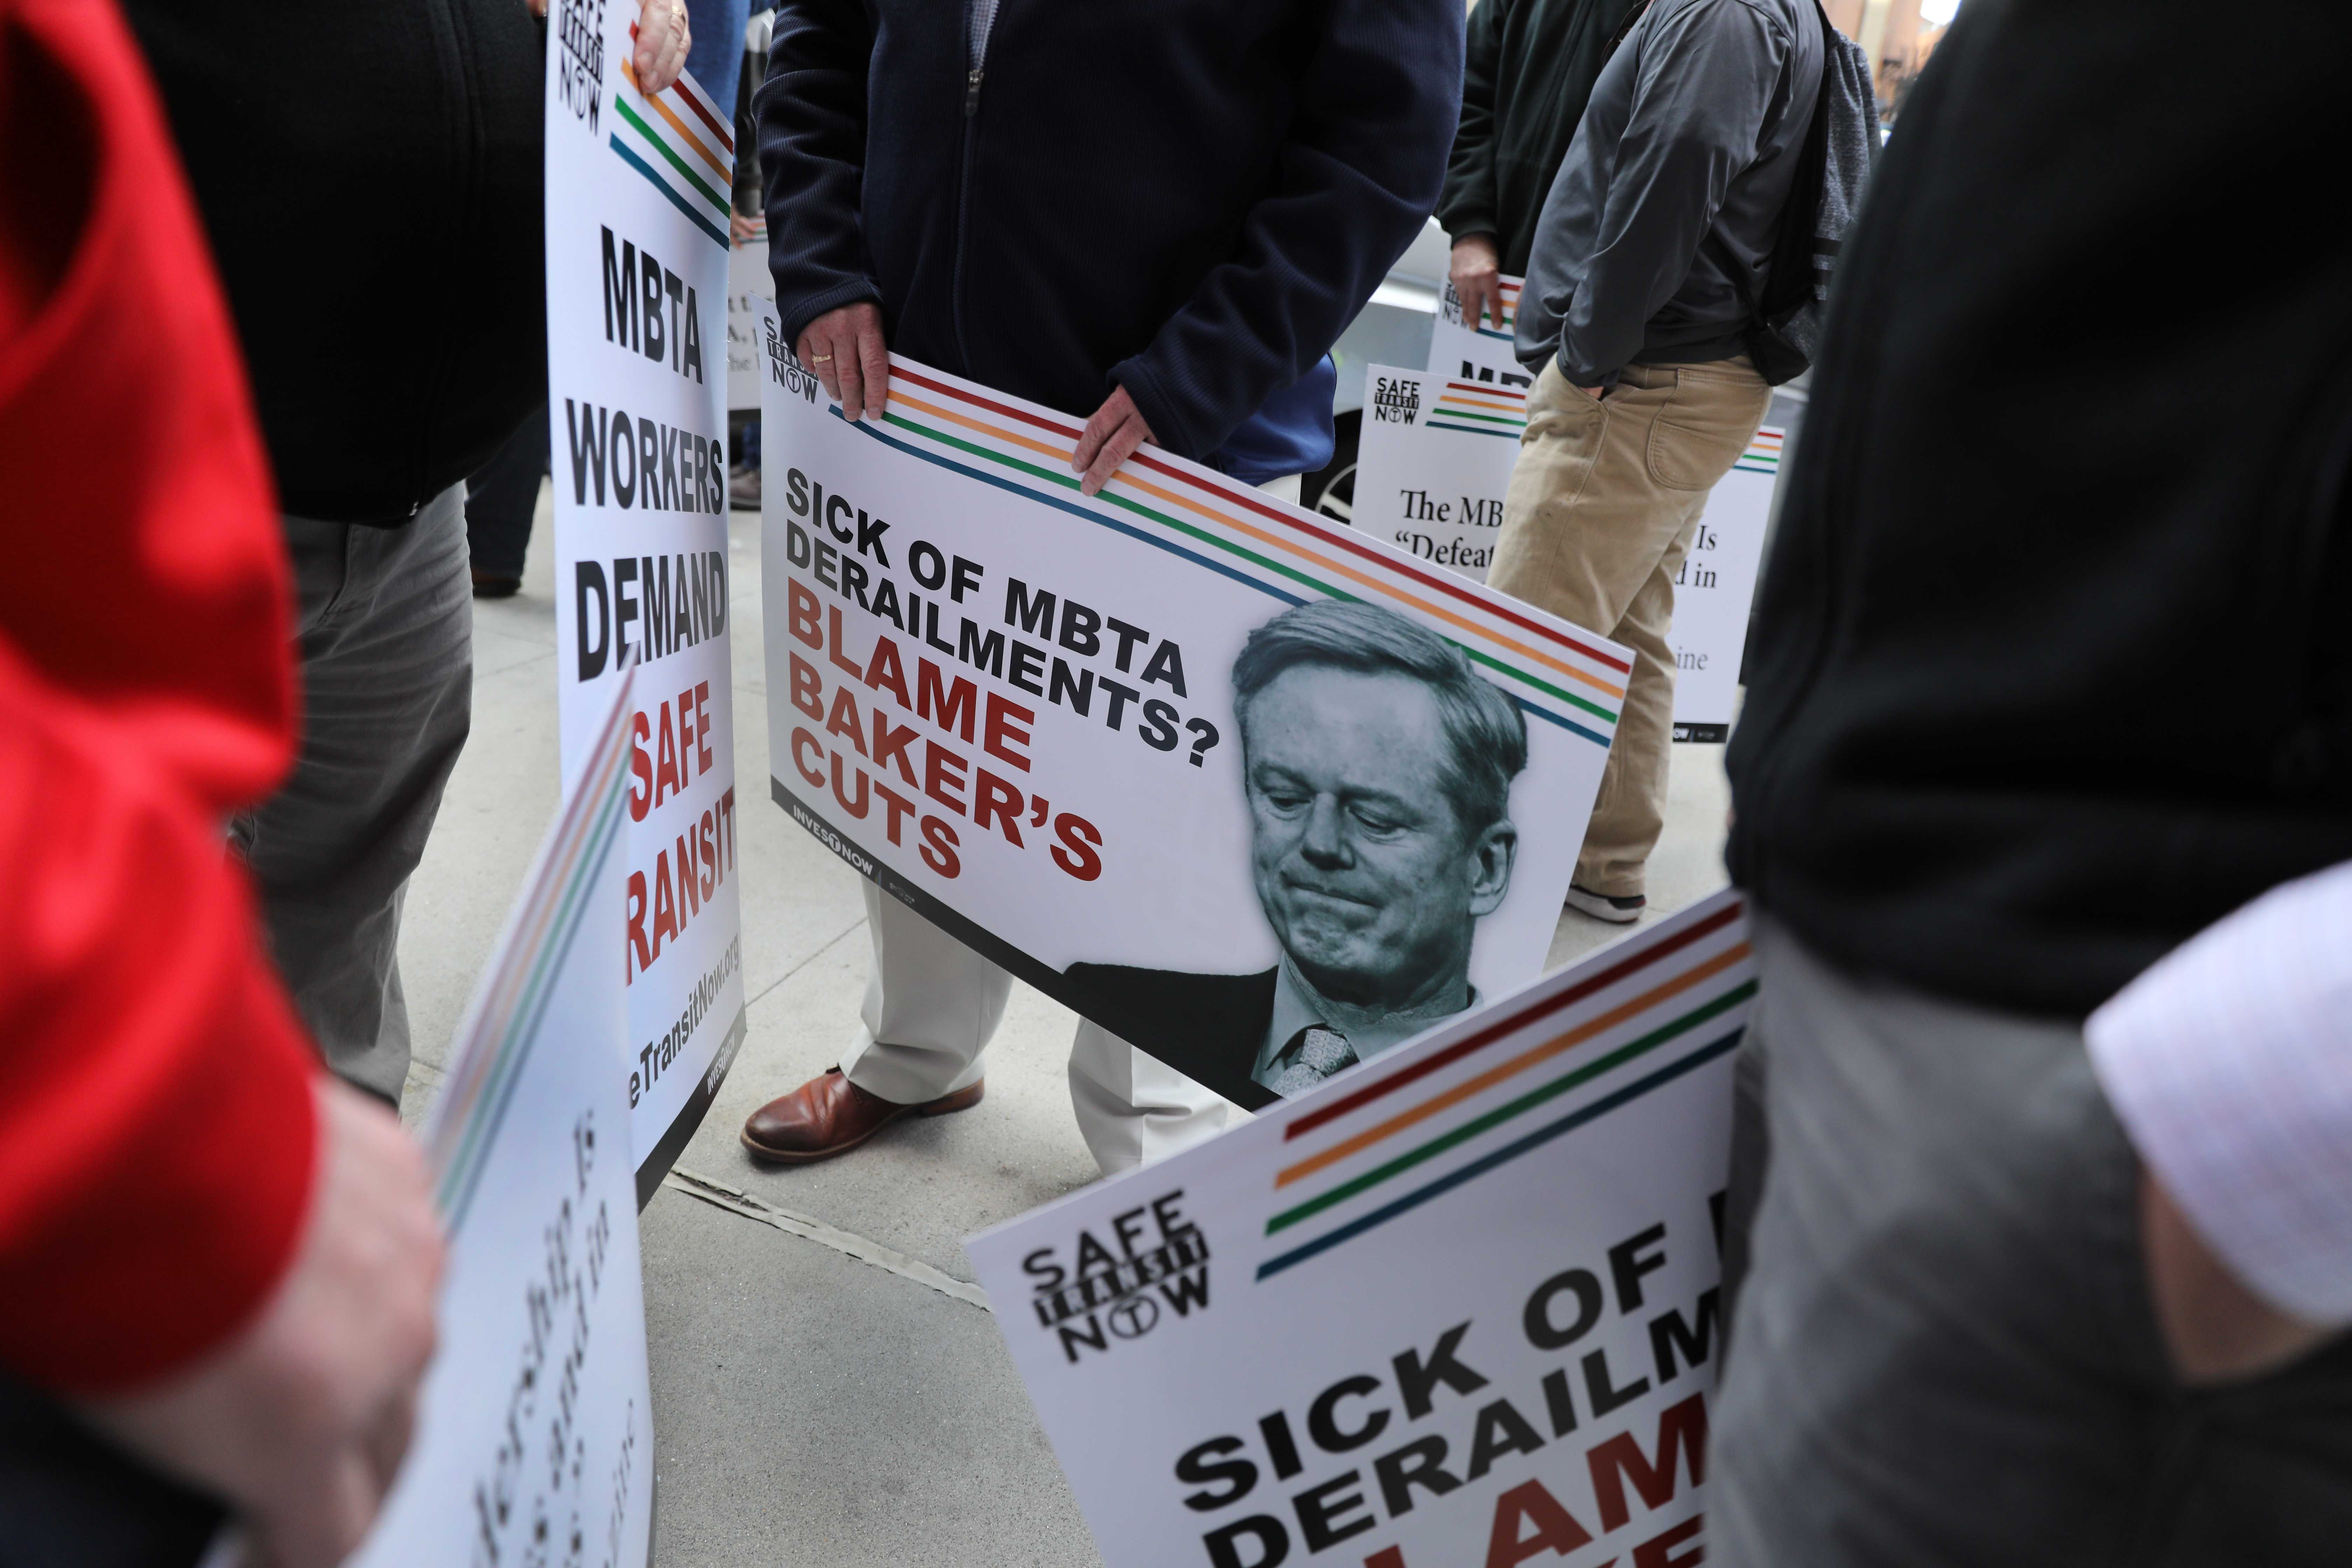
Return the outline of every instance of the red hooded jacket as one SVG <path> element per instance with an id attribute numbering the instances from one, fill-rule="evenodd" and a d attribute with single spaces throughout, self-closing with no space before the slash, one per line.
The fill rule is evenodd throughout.
<path id="1" fill-rule="evenodd" d="M 263 952 L 249 887 L 223 847 L 222 818 L 270 789 L 290 763 L 297 721 L 288 640 L 289 589 L 270 482 L 227 316 L 152 87 L 111 0 L 0 0 L 0 1363 L 35 1384 L 83 1394 L 131 1388 L 185 1366 L 247 1324 L 288 1265 L 310 1201 L 314 1149 L 310 1048 Z"/>

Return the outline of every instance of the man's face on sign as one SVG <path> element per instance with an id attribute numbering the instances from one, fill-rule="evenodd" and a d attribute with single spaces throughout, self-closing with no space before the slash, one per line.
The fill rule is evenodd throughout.
<path id="1" fill-rule="evenodd" d="M 1507 888 L 1517 833 L 1507 820 L 1468 835 L 1441 781 L 1451 750 L 1436 701 L 1424 683 L 1402 674 L 1369 674 L 1303 664 L 1281 673 L 1245 705 L 1242 722 L 1247 797 L 1253 819 L 1253 879 L 1265 917 L 1301 974 L 1328 998 L 1360 1005 L 1401 1008 L 1443 999 L 1451 988 L 1466 1003 L 1467 968 L 1475 920 L 1498 906 Z"/>

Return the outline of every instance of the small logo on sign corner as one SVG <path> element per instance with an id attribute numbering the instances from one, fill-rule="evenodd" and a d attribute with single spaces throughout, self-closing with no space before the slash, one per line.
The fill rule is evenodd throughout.
<path id="1" fill-rule="evenodd" d="M 596 134 L 604 86 L 604 0 L 560 0 L 551 28 L 557 48 L 557 94 L 560 100 L 593 137 Z"/>
<path id="2" fill-rule="evenodd" d="M 1032 1308 L 1042 1331 L 1055 1335 L 1067 1361 L 1076 1364 L 1087 1351 L 1108 1352 L 1118 1342 L 1142 1339 L 1171 1315 L 1181 1320 L 1209 1308 L 1209 1246 L 1205 1234 L 1182 1211 L 1183 1190 L 1177 1189 L 1109 1218 L 1106 1235 L 1082 1228 L 1068 1247 L 1040 1247 L 1023 1258 L 1023 1269 L 1033 1280 Z"/>
<path id="3" fill-rule="evenodd" d="M 790 395 L 799 395 L 813 405 L 815 402 L 819 383 L 814 374 L 803 366 L 789 345 L 784 342 L 775 318 L 770 317 L 762 320 L 771 378 Z"/>
<path id="4" fill-rule="evenodd" d="M 1421 406 L 1421 386 L 1418 380 L 1401 377 L 1375 376 L 1370 404 L 1376 422 L 1413 425 Z"/>

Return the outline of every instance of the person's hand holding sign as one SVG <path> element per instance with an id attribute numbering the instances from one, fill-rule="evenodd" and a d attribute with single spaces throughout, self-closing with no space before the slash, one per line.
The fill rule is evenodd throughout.
<path id="1" fill-rule="evenodd" d="M 1504 328 L 1500 283 L 1499 257 L 1493 234 L 1479 233 L 1463 236 L 1454 243 L 1450 255 L 1449 276 L 1459 302 L 1465 325 L 1474 331 L 1479 328 L 1482 311 L 1493 321 L 1496 331 Z"/>
<path id="2" fill-rule="evenodd" d="M 875 303 L 862 301 L 826 311 L 803 331 L 796 346 L 796 355 L 806 368 L 816 374 L 827 395 L 841 404 L 845 418 L 854 423 L 864 417 L 881 418 L 887 403 L 888 384 L 887 353 L 879 309 Z"/>
<path id="3" fill-rule="evenodd" d="M 1082 474 L 1080 489 L 1087 496 L 1096 495 L 1119 468 L 1141 445 L 1158 442 L 1123 384 L 1118 387 L 1084 426 L 1071 460 L 1073 469 Z"/>
<path id="4" fill-rule="evenodd" d="M 632 63 L 640 90 L 649 96 L 659 94 L 676 82 L 682 70 L 691 47 L 690 28 L 684 0 L 644 0 L 635 40 Z M 531 13 L 543 20 L 549 13 L 549 0 L 524 0 Z"/>

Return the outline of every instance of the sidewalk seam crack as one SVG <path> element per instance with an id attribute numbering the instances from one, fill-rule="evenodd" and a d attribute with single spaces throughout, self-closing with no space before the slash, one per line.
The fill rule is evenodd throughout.
<path id="1" fill-rule="evenodd" d="M 978 1285 L 954 1279 L 931 1266 L 864 1237 L 835 1227 L 819 1219 L 770 1205 L 740 1190 L 679 1166 L 666 1174 L 663 1184 L 728 1212 L 817 1243 L 950 1297 L 989 1310 L 987 1296 Z"/>

